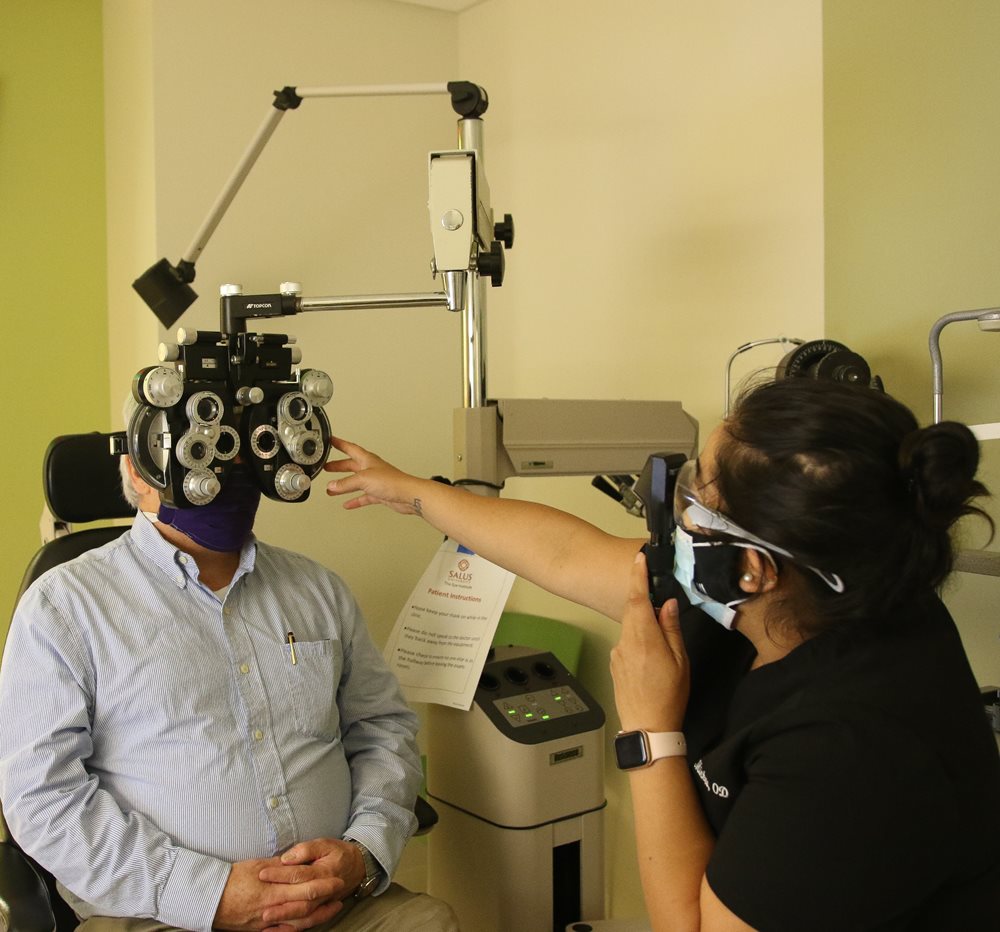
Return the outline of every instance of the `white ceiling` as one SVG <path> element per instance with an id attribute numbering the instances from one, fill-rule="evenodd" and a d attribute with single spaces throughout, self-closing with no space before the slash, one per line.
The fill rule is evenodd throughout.
<path id="1" fill-rule="evenodd" d="M 459 12 L 472 7 L 484 1 L 485 0 L 397 0 L 397 2 L 402 2 L 454 12 Z"/>

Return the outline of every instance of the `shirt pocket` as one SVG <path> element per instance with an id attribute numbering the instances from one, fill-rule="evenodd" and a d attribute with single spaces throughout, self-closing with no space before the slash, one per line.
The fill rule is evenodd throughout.
<path id="1" fill-rule="evenodd" d="M 295 663 L 292 663 L 292 645 L 284 644 L 285 661 L 284 666 L 291 698 L 296 728 L 301 733 L 327 741 L 335 741 L 339 736 L 339 711 L 336 700 L 338 689 L 341 665 L 337 645 L 328 639 L 317 641 L 294 641 Z"/>

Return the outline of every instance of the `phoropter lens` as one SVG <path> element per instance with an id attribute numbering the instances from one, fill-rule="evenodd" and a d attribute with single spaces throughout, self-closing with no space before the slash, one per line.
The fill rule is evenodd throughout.
<path id="1" fill-rule="evenodd" d="M 189 398 L 186 406 L 187 414 L 192 422 L 200 426 L 211 426 L 217 424 L 221 418 L 223 411 L 222 399 L 212 391 L 202 391 L 194 394 Z"/>

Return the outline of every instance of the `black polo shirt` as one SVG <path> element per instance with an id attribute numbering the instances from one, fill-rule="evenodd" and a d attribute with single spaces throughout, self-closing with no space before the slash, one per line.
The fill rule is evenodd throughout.
<path id="1" fill-rule="evenodd" d="M 717 841 L 706 875 L 714 892 L 736 915 L 763 932 L 812 932 L 856 930 L 1000 930 L 1000 760 L 977 687 L 952 619 L 936 596 L 929 595 L 907 610 L 906 625 L 885 634 L 860 625 L 814 637 L 779 661 L 751 671 L 754 650 L 740 634 L 727 631 L 695 608 L 681 614 L 692 667 L 692 693 L 685 728 L 695 784 Z"/>

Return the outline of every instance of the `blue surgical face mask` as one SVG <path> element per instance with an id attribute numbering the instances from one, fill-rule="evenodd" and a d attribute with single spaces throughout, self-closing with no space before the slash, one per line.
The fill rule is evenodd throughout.
<path id="1" fill-rule="evenodd" d="M 674 532 L 674 551 L 675 555 L 674 576 L 681 586 L 692 605 L 696 606 L 728 630 L 731 629 L 736 617 L 735 607 L 748 599 L 748 595 L 725 602 L 721 602 L 713 598 L 705 592 L 703 584 L 696 582 L 696 549 L 713 546 L 706 541 L 696 542 L 688 531 L 678 525 Z"/>
<path id="2" fill-rule="evenodd" d="M 160 506 L 157 517 L 164 524 L 172 526 L 205 548 L 218 552 L 233 552 L 241 550 L 251 533 L 262 493 L 244 466 L 238 464 L 231 471 L 216 498 L 206 505 L 180 509 L 165 505 Z"/>

